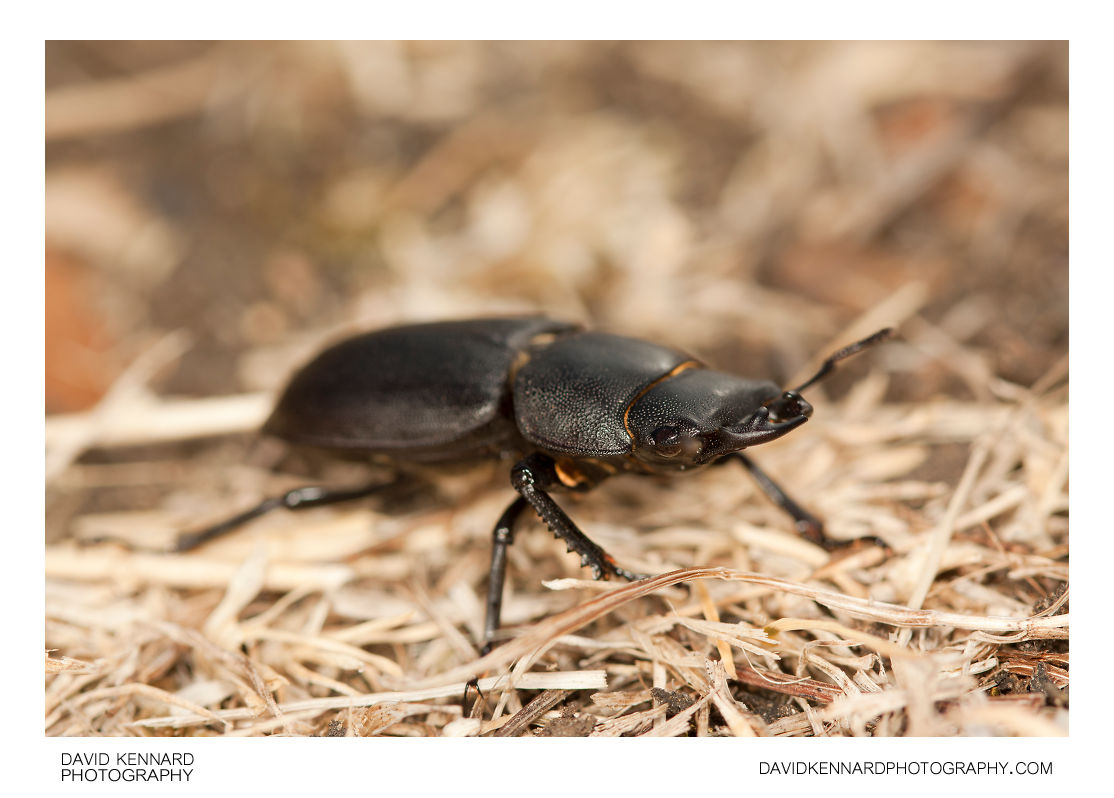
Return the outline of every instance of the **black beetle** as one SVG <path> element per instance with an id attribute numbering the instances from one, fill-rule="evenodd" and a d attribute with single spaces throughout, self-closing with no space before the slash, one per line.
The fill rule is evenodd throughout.
<path id="1" fill-rule="evenodd" d="M 508 544 L 512 542 L 515 521 L 529 505 L 599 579 L 613 574 L 632 580 L 639 576 L 620 567 L 581 531 L 550 496 L 551 489 L 587 490 L 618 473 L 665 474 L 738 459 L 755 477 L 765 493 L 793 517 L 800 532 L 829 547 L 819 520 L 799 506 L 740 451 L 776 439 L 805 423 L 813 409 L 799 393 L 831 371 L 836 362 L 888 336 L 886 328 L 831 355 L 811 379 L 786 392 L 770 381 L 743 378 L 711 370 L 686 353 L 636 339 L 582 330 L 577 326 L 540 317 L 466 320 L 410 325 L 357 335 L 327 348 L 292 377 L 262 431 L 295 444 L 385 458 L 397 464 L 463 461 L 492 456 L 515 458 L 510 481 L 518 495 L 495 524 L 484 643 L 488 649 L 499 625 Z M 289 491 L 213 527 L 180 537 L 177 548 L 186 551 L 276 507 L 299 509 L 369 496 L 385 484 L 346 490 L 306 487 Z"/>

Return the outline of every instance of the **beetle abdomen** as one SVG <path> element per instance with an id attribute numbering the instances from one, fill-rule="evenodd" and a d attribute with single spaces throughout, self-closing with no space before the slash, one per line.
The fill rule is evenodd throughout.
<path id="1" fill-rule="evenodd" d="M 685 353 L 636 339 L 594 332 L 583 332 L 564 337 L 534 352 L 529 361 L 519 369 L 514 382 L 514 401 L 517 426 L 526 439 L 548 451 L 586 457 L 604 457 L 620 455 L 630 451 L 631 440 L 624 427 L 624 416 L 632 401 L 650 385 L 682 364 L 694 360 Z"/>
<path id="2" fill-rule="evenodd" d="M 294 375 L 263 430 L 291 442 L 327 448 L 368 450 L 413 459 L 450 459 L 490 446 L 514 434 L 513 423 L 499 412 L 508 395 L 507 378 L 516 355 L 539 334 L 573 330 L 573 325 L 541 318 L 487 319 L 402 326 L 355 336 L 326 349 Z"/>

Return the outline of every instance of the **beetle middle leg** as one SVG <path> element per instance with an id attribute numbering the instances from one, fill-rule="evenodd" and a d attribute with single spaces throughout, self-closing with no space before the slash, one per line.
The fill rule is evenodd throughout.
<path id="1" fill-rule="evenodd" d="M 529 505 L 524 497 L 519 496 L 511 503 L 500 517 L 494 529 L 491 561 L 489 575 L 485 622 L 481 655 L 487 654 L 492 648 L 495 635 L 500 625 L 503 592 L 505 581 L 507 549 L 514 539 L 514 525 L 519 516 Z"/>

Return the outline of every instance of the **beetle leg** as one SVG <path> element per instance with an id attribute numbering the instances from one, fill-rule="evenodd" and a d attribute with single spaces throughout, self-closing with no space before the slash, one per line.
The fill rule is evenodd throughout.
<path id="1" fill-rule="evenodd" d="M 497 522 L 493 532 L 493 544 L 488 586 L 485 621 L 481 656 L 487 654 L 492 648 L 494 637 L 500 625 L 501 610 L 505 578 L 507 549 L 514 539 L 514 525 L 518 517 L 529 505 L 524 497 L 518 496 L 507 508 Z"/>
<path id="2" fill-rule="evenodd" d="M 831 539 L 824 534 L 822 521 L 802 507 L 794 500 L 746 455 L 740 452 L 735 452 L 724 457 L 716 463 L 726 462 L 730 459 L 738 459 L 751 474 L 762 490 L 771 501 L 791 516 L 799 533 L 804 537 L 830 551 L 852 545 L 859 540 L 866 540 L 885 548 L 889 548 L 885 542 L 875 537 L 860 538 L 855 541 L 839 541 Z"/>
<path id="3" fill-rule="evenodd" d="M 731 459 L 739 460 L 749 472 L 769 499 L 791 517 L 799 533 L 805 538 L 826 548 L 830 548 L 832 542 L 824 535 L 822 522 L 818 518 L 802 507 L 793 499 L 747 456 L 740 452 L 734 452 L 716 462 L 725 462 Z"/>
<path id="4" fill-rule="evenodd" d="M 267 498 L 255 506 L 233 517 L 195 532 L 184 533 L 178 537 L 173 550 L 179 552 L 188 551 L 230 532 L 244 524 L 275 509 L 283 508 L 297 510 L 344 502 L 367 497 L 389 486 L 396 484 L 395 482 L 379 482 L 353 489 L 333 489 L 316 486 L 308 486 L 291 490 L 279 496 Z"/>
<path id="5" fill-rule="evenodd" d="M 579 554 L 583 565 L 591 568 L 595 579 L 607 579 L 611 573 L 630 581 L 636 581 L 644 577 L 619 567 L 609 555 L 582 532 L 545 490 L 549 487 L 560 484 L 553 461 L 543 455 L 531 455 L 514 466 L 511 473 L 512 486 L 531 505 L 553 534 L 565 541 L 569 551 Z"/>

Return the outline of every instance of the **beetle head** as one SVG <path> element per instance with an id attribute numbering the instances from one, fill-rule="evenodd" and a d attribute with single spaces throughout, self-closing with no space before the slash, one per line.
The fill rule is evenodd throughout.
<path id="1" fill-rule="evenodd" d="M 623 419 L 632 440 L 632 454 L 645 464 L 660 470 L 684 469 L 705 464 L 728 454 L 774 440 L 805 423 L 814 409 L 799 393 L 829 374 L 837 362 L 888 337 L 892 331 L 887 328 L 833 353 L 810 379 L 793 389 L 783 391 L 772 382 L 746 379 L 697 367 L 684 370 L 653 385 L 633 401 Z"/>
<path id="2" fill-rule="evenodd" d="M 795 391 L 782 392 L 773 382 L 743 379 L 732 375 L 693 367 L 655 385 L 633 402 L 624 420 L 633 441 L 633 454 L 645 464 L 664 470 L 683 469 L 704 464 L 732 452 L 773 440 L 802 424 L 812 412 L 812 407 Z"/>

